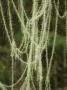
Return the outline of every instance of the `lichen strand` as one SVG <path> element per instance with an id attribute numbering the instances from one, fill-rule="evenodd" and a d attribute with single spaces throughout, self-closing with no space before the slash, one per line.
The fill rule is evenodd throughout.
<path id="1" fill-rule="evenodd" d="M 43 80 L 43 78 L 45 76 L 44 90 L 51 90 L 50 80 L 50 76 L 52 64 L 55 48 L 55 45 L 57 33 L 58 17 L 62 19 L 65 18 L 66 18 L 66 25 L 67 23 L 67 15 L 65 15 L 61 16 L 59 13 L 59 0 L 58 0 L 57 5 L 55 1 L 56 0 L 53 0 L 55 2 L 53 3 L 52 4 L 52 0 L 40 0 L 42 1 L 38 0 L 32 0 L 33 4 L 32 3 L 32 8 L 31 13 L 32 13 L 31 17 L 28 17 L 26 11 L 24 7 L 24 0 L 18 0 L 18 4 L 19 8 L 18 6 L 19 9 L 17 9 L 14 1 L 12 0 L 7 0 L 8 10 L 9 26 L 11 28 L 8 30 L 6 23 L 5 16 L 3 10 L 2 1 L 0 0 L 0 9 L 2 16 L 3 23 L 5 28 L 6 35 L 8 39 L 10 45 L 11 51 L 12 67 L 12 84 L 10 85 L 0 84 L 0 87 L 4 90 L 5 90 L 10 87 L 12 89 L 10 90 L 14 90 L 14 88 L 18 83 L 19 85 L 19 82 L 25 78 L 25 79 L 20 88 L 20 90 L 43 90 L 43 84 L 42 86 Z M 18 47 L 14 38 L 15 37 L 14 34 L 14 30 L 12 21 L 11 6 L 11 4 L 20 22 L 22 37 L 21 43 Z M 52 52 L 50 59 L 48 58 L 48 54 L 47 49 L 49 42 L 50 27 L 51 19 L 52 9 L 54 5 L 55 9 L 56 15 L 56 20 L 54 34 L 54 38 Z M 14 60 L 17 60 L 21 62 L 21 66 L 22 74 L 18 81 L 16 82 L 14 82 Z M 46 53 L 45 57 L 47 58 L 43 59 L 43 61 L 46 61 L 46 71 L 45 75 L 43 76 L 43 71 L 45 72 L 45 70 L 43 70 L 42 60 L 42 54 L 44 49 Z M 38 87 L 36 87 L 34 78 L 36 76 L 38 84 Z M 66 26 L 66 48 L 67 46 L 67 24 Z M 23 58 L 23 54 L 25 54 L 27 58 L 26 59 L 25 61 Z M 39 23 L 41 24 L 40 30 L 39 27 L 38 23 Z M 41 23 L 39 22 L 40 20 L 38 19 L 42 19 L 41 22 Z M 36 75 L 34 77 L 34 73 L 35 71 Z M 9 35 L 9 30 L 10 30 L 10 34 Z M 39 3 L 40 1 L 40 5 Z M 24 68 L 25 67 L 27 68 Z"/>

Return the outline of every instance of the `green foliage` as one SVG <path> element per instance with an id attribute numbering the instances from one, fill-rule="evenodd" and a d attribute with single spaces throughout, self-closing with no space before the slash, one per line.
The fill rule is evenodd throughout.
<path id="1" fill-rule="evenodd" d="M 55 47 L 58 48 L 60 46 L 64 47 L 65 43 L 65 37 L 58 34 L 57 34 Z M 51 32 L 49 38 L 50 38 L 49 41 L 49 46 L 51 46 L 52 48 L 54 37 L 54 32 Z"/>

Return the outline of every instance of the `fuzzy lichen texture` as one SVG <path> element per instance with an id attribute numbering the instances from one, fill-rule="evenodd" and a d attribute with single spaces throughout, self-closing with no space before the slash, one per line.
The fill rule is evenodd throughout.
<path id="1" fill-rule="evenodd" d="M 54 4 L 52 1 L 53 0 L 32 0 L 32 6 L 31 17 L 28 17 L 26 11 L 24 7 L 24 0 L 18 0 L 18 10 L 16 7 L 14 0 L 7 0 L 8 10 L 9 27 L 11 29 L 7 30 L 9 29 L 7 27 L 5 18 L 2 5 L 1 0 L 0 1 L 0 8 L 2 16 L 3 22 L 5 29 L 6 34 L 10 45 L 11 51 L 12 69 L 11 67 L 12 71 L 12 75 L 11 73 L 12 77 L 10 78 L 12 78 L 11 85 L 8 85 L 2 84 L 4 87 L 9 88 L 10 86 L 11 90 L 14 90 L 14 87 L 19 84 L 22 79 L 23 81 L 23 82 L 21 86 L 20 85 L 20 90 L 43 90 L 43 78 L 45 76 L 44 90 L 51 90 L 50 83 L 50 73 L 52 65 L 53 58 L 55 47 L 55 43 L 56 41 L 57 31 L 58 17 L 63 18 L 65 17 L 60 15 L 58 10 L 59 6 L 59 0 L 58 0 L 57 5 L 55 1 L 56 0 L 54 0 Z M 22 37 L 22 38 L 21 42 L 19 46 L 18 47 L 14 38 L 15 37 L 14 34 L 14 30 L 12 21 L 11 6 L 11 4 L 20 22 Z M 56 18 L 54 34 L 53 46 L 51 56 L 49 61 L 48 54 L 48 50 L 47 52 L 49 41 L 50 27 L 52 11 L 53 3 L 55 7 L 56 14 Z M 20 78 L 15 82 L 14 81 L 14 61 L 17 60 L 21 62 L 21 69 L 22 73 Z M 45 49 L 46 54 L 45 55 L 45 56 L 47 58 L 43 59 L 44 62 L 46 62 L 46 73 L 43 77 L 43 68 L 42 59 L 42 54 Z M 26 56 L 26 60 L 23 59 L 23 55 L 25 54 Z M 67 15 L 66 17 L 66 23 L 67 25 Z M 39 29 L 39 23 L 41 24 Z M 67 34 L 66 36 L 66 41 L 67 39 Z M 10 34 L 9 35 L 9 30 L 10 30 Z M 66 27 L 66 31 L 67 33 L 67 29 Z M 36 83 L 37 81 L 37 85 L 36 87 Z M 35 71 L 36 75 L 34 73 Z M 36 80 L 33 79 L 36 78 Z M 40 4 L 38 3 L 41 2 Z M 1 88 L 1 84 L 0 86 Z"/>

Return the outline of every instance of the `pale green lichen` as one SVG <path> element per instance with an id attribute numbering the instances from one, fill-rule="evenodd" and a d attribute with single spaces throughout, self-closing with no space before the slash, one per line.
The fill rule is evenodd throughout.
<path id="1" fill-rule="evenodd" d="M 48 54 L 47 50 L 49 39 L 49 34 L 51 18 L 52 10 L 52 0 L 42 0 L 41 2 L 41 6 L 38 6 L 39 0 L 33 0 L 32 13 L 31 17 L 29 19 L 25 11 L 23 2 L 25 1 L 21 0 L 18 1 L 19 11 L 17 9 L 13 0 L 7 0 L 8 6 L 8 13 L 9 19 L 10 33 L 11 31 L 10 36 L 6 25 L 6 23 L 2 7 L 1 0 L 0 1 L 0 7 L 3 21 L 7 37 L 9 41 L 11 50 L 12 66 L 12 83 L 13 84 L 9 85 L 0 84 L 0 86 L 3 90 L 7 90 L 4 88 L 7 87 L 5 88 L 11 87 L 11 90 L 14 90 L 14 86 L 15 86 L 22 80 L 25 73 L 27 70 L 27 74 L 24 83 L 23 81 L 21 88 L 20 86 L 20 90 L 37 90 L 34 83 L 33 78 L 33 73 L 34 69 L 37 75 L 37 78 L 39 90 L 43 90 L 42 86 L 43 76 L 42 60 L 42 56 L 43 50 L 46 50 L 46 59 L 43 61 L 46 61 L 47 71 L 45 81 L 45 90 L 51 90 L 50 83 L 50 74 L 53 58 L 55 48 L 55 44 L 57 33 L 57 29 L 58 17 L 62 18 L 65 16 L 60 16 L 58 9 L 59 5 L 59 3 L 56 5 L 55 1 L 54 4 L 56 11 L 56 16 L 55 31 L 54 36 L 53 47 L 51 56 L 50 60 L 48 58 Z M 21 33 L 23 34 L 21 43 L 19 47 L 17 47 L 16 42 L 14 38 L 14 33 L 12 25 L 12 18 L 10 4 L 12 3 L 13 8 L 17 15 L 21 24 Z M 18 81 L 14 83 L 14 60 L 18 59 L 22 64 L 21 65 L 22 68 L 24 64 L 26 68 L 23 71 L 22 69 L 22 74 Z M 25 62 L 21 56 L 21 54 L 22 56 L 24 52 L 25 53 L 27 57 L 27 61 Z M 40 18 L 42 18 L 41 26 L 41 30 L 39 30 L 38 25 L 38 23 Z M 24 20 L 26 17 L 26 23 Z M 23 48 L 23 49 L 20 48 L 24 47 Z M 31 86 L 32 83 L 32 88 Z M 3 88 L 1 87 L 4 86 Z M 48 62 L 49 60 L 50 62 Z"/>

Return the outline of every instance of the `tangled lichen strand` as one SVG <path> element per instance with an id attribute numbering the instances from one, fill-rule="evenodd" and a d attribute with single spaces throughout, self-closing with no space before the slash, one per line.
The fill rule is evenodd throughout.
<path id="1" fill-rule="evenodd" d="M 18 9 L 17 9 L 15 4 L 13 0 L 7 0 L 8 7 L 8 11 L 9 25 L 10 29 L 8 30 L 6 23 L 6 22 L 2 6 L 1 0 L 0 1 L 0 8 L 2 16 L 3 22 L 5 29 L 6 34 L 10 44 L 11 51 L 12 67 L 12 84 L 10 85 L 0 84 L 0 87 L 4 87 L 1 89 L 6 90 L 5 87 L 7 88 L 9 87 L 12 89 L 10 90 L 14 90 L 14 86 L 15 86 L 22 80 L 23 80 L 24 75 L 25 75 L 25 79 L 20 88 L 20 90 L 37 90 L 36 86 L 33 79 L 34 78 L 33 74 L 35 70 L 38 84 L 38 90 L 43 90 L 42 84 L 43 82 L 43 74 L 42 55 L 44 49 L 46 52 L 46 56 L 45 54 L 46 59 L 43 61 L 46 61 L 46 69 L 47 69 L 44 86 L 45 86 L 44 90 L 51 90 L 50 83 L 50 73 L 52 65 L 53 58 L 55 47 L 55 45 L 57 33 L 58 17 L 60 17 L 62 19 L 66 17 L 66 25 L 67 23 L 67 15 L 65 15 L 61 16 L 59 13 L 58 6 L 59 8 L 59 0 L 58 1 L 57 6 L 55 0 L 53 4 L 52 3 L 52 0 L 41 0 L 41 4 L 40 5 L 39 7 L 38 4 L 40 1 L 40 0 L 32 0 L 33 4 L 32 9 L 32 14 L 30 18 L 28 17 L 24 8 L 24 0 L 18 0 L 19 11 Z M 12 23 L 12 16 L 11 11 L 11 7 L 10 5 L 12 4 L 14 10 L 20 22 L 21 26 L 22 39 L 21 43 L 17 48 L 16 40 L 15 42 L 14 35 L 14 29 Z M 48 57 L 48 54 L 47 49 L 49 41 L 49 37 L 50 31 L 49 33 L 51 20 L 52 9 L 52 5 L 53 5 L 54 5 L 56 13 L 56 18 L 54 38 L 52 51 L 51 56 L 49 61 Z M 21 76 L 17 81 L 17 82 L 14 83 L 14 60 L 19 60 L 21 63 L 22 75 Z M 27 58 L 25 62 L 22 57 L 24 53 L 27 55 Z M 39 24 L 38 26 L 39 20 L 41 17 L 42 19 L 41 23 L 41 27 L 39 30 Z M 67 44 L 67 24 L 66 26 L 66 46 Z M 8 31 L 10 30 L 10 35 Z M 24 70 L 22 68 L 25 67 Z M 25 21 L 26 18 L 26 23 Z M 26 71 L 26 76 L 25 74 Z M 31 86 L 32 84 L 32 88 Z"/>
<path id="2" fill-rule="evenodd" d="M 3 90 L 7 90 L 5 86 L 0 82 L 0 89 Z"/>

